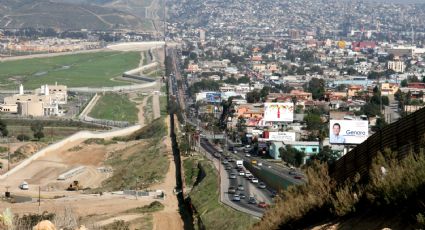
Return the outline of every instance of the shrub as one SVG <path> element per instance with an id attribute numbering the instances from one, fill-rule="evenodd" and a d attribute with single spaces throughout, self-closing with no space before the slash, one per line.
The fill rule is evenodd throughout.
<path id="1" fill-rule="evenodd" d="M 153 212 L 159 211 L 164 209 L 164 205 L 158 201 L 154 201 L 148 205 L 146 205 L 142 207 L 138 207 L 134 209 L 130 210 L 130 212 L 148 213 Z"/>
<path id="2" fill-rule="evenodd" d="M 23 134 L 19 134 L 17 137 L 18 140 L 21 141 L 29 141 L 30 139 L 31 138 L 27 135 Z"/>

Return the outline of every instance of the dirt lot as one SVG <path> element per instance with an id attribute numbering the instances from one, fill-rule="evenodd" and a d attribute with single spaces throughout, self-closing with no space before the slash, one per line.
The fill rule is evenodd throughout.
<path id="1" fill-rule="evenodd" d="M 73 180 L 78 180 L 85 187 L 95 188 L 101 185 L 102 181 L 109 177 L 111 173 L 101 173 L 98 168 L 103 167 L 106 159 L 114 153 L 127 148 L 140 148 L 140 141 L 116 143 L 106 145 L 100 144 L 85 144 L 83 140 L 70 142 L 58 151 L 52 151 L 34 161 L 25 167 L 0 182 L 0 194 L 4 194 L 8 185 L 8 190 L 15 194 L 33 197 L 33 202 L 11 204 L 0 200 L 0 211 L 5 207 L 11 207 L 13 213 L 19 214 L 40 212 L 38 210 L 58 213 L 66 209 L 70 209 L 77 219 L 82 217 L 86 226 L 93 224 L 97 226 L 110 223 L 117 219 L 123 219 L 127 221 L 132 221 L 139 218 L 145 218 L 147 214 L 132 214 L 126 213 L 127 210 L 150 204 L 155 199 L 144 197 L 136 200 L 135 197 L 108 193 L 103 195 L 90 195 L 79 192 L 64 191 Z M 176 197 L 173 193 L 176 184 L 175 177 L 175 166 L 172 155 L 172 151 L 170 137 L 164 138 L 165 150 L 168 154 L 169 166 L 164 182 L 154 185 L 149 189 L 159 189 L 164 191 L 166 195 L 165 199 L 159 201 L 165 205 L 164 210 L 153 213 L 153 229 L 183 229 L 183 223 L 178 210 L 178 202 Z M 56 180 L 59 175 L 79 166 L 85 166 L 84 172 L 63 181 Z M 21 190 L 17 187 L 24 180 L 28 182 L 30 189 L 26 191 Z M 40 208 L 37 202 L 39 187 L 41 191 L 41 197 Z M 159 107 L 158 100 L 154 100 L 154 107 Z M 139 114 L 142 125 L 144 120 L 143 114 Z M 165 118 L 168 127 L 170 127 L 169 119 Z"/>

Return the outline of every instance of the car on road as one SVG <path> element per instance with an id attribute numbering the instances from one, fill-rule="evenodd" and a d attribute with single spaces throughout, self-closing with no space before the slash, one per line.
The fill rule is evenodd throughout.
<path id="1" fill-rule="evenodd" d="M 252 178 L 251 181 L 253 183 L 258 183 L 260 181 L 256 178 Z"/>
<path id="2" fill-rule="evenodd" d="M 259 182 L 258 187 L 262 189 L 265 189 L 266 187 L 265 183 L 261 182 Z"/>
<path id="3" fill-rule="evenodd" d="M 23 181 L 19 186 L 20 189 L 23 190 L 28 190 L 29 188 L 29 186 L 27 182 L 25 181 Z"/>
<path id="4" fill-rule="evenodd" d="M 230 157 L 228 160 L 228 162 L 235 162 L 235 160 L 234 159 Z"/>
<path id="5" fill-rule="evenodd" d="M 240 176 L 245 176 L 245 172 L 242 170 L 240 170 L 239 173 Z"/>
<path id="6" fill-rule="evenodd" d="M 245 177 L 249 178 L 249 177 L 253 175 L 248 171 L 246 172 L 245 173 Z"/>
<path id="7" fill-rule="evenodd" d="M 239 185 L 237 189 L 237 190 L 242 191 L 244 191 L 244 186 L 243 185 Z"/>
<path id="8" fill-rule="evenodd" d="M 228 160 L 225 159 L 221 162 L 225 165 L 227 165 L 229 163 Z"/>
<path id="9" fill-rule="evenodd" d="M 247 196 L 243 193 L 239 193 L 239 195 L 241 199 L 245 199 L 246 197 Z"/>
<path id="10" fill-rule="evenodd" d="M 232 168 L 232 166 L 230 165 L 226 165 L 225 168 L 227 170 L 231 170 Z"/>
<path id="11" fill-rule="evenodd" d="M 289 175 L 296 175 L 296 172 L 291 170 L 287 173 L 289 173 Z"/>
<path id="12" fill-rule="evenodd" d="M 241 199 L 239 195 L 238 194 L 234 194 L 232 200 L 235 201 L 240 201 Z"/>
<path id="13" fill-rule="evenodd" d="M 232 173 L 229 175 L 229 179 L 236 179 L 237 178 L 235 173 Z"/>
<path id="14" fill-rule="evenodd" d="M 232 186 L 228 188 L 228 192 L 229 194 L 233 194 L 236 193 L 236 188 Z"/>
<path id="15" fill-rule="evenodd" d="M 236 150 L 234 150 L 233 153 L 236 154 L 239 152 Z"/>
<path id="16" fill-rule="evenodd" d="M 257 206 L 261 208 L 267 208 L 268 206 L 268 204 L 264 202 L 259 202 Z"/>
<path id="17" fill-rule="evenodd" d="M 247 154 L 246 152 L 245 157 L 251 157 L 251 156 L 248 152 Z"/>
<path id="18" fill-rule="evenodd" d="M 302 176 L 300 175 L 295 175 L 294 178 L 297 179 L 301 180 L 302 178 Z"/>
<path id="19" fill-rule="evenodd" d="M 255 176 L 251 175 L 246 178 L 250 181 L 254 178 L 254 177 Z"/>
<path id="20" fill-rule="evenodd" d="M 257 204 L 257 202 L 255 198 L 256 197 L 250 196 L 248 200 L 248 203 L 251 204 Z"/>

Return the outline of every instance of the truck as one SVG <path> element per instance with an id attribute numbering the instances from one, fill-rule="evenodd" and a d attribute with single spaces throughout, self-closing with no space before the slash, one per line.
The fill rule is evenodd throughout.
<path id="1" fill-rule="evenodd" d="M 243 160 L 236 160 L 236 165 L 239 167 L 243 167 Z"/>

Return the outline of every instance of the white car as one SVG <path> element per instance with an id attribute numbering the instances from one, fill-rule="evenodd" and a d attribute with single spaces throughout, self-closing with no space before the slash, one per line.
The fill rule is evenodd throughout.
<path id="1" fill-rule="evenodd" d="M 243 171 L 239 171 L 239 175 L 242 176 L 246 175 L 245 174 L 245 172 Z"/>
<path id="2" fill-rule="evenodd" d="M 262 162 L 258 162 L 257 164 L 258 166 L 262 166 L 263 165 Z"/>
<path id="3" fill-rule="evenodd" d="M 248 178 L 250 176 L 251 176 L 253 175 L 249 172 L 245 172 L 245 176 Z"/>
<path id="4" fill-rule="evenodd" d="M 248 153 L 244 155 L 246 156 L 244 157 L 250 157 L 252 156 Z"/>
<path id="5" fill-rule="evenodd" d="M 20 189 L 23 190 L 28 190 L 29 188 L 28 183 L 25 181 L 23 181 L 19 186 Z"/>
<path id="6" fill-rule="evenodd" d="M 251 182 L 254 183 L 258 183 L 259 182 L 257 178 L 252 178 Z"/>

